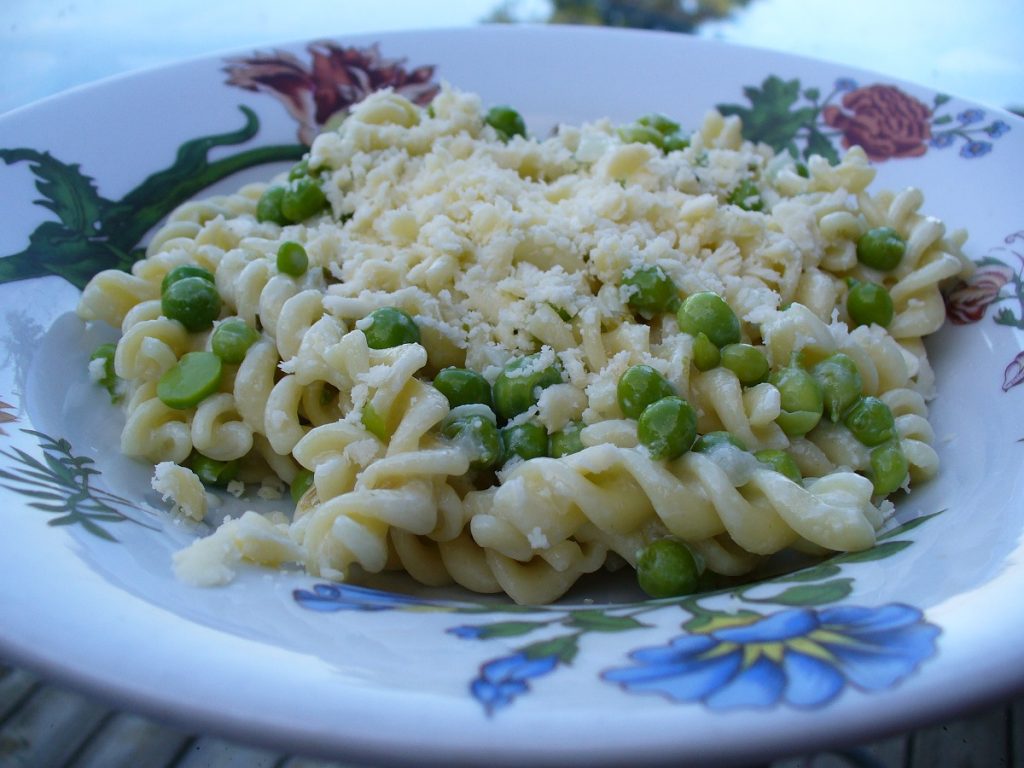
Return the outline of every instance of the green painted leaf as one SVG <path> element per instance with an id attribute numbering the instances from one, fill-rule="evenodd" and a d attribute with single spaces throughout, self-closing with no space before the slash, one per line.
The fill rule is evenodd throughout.
<path id="1" fill-rule="evenodd" d="M 38 438 L 42 451 L 42 462 L 18 448 L 0 452 L 0 456 L 14 462 L 10 469 L 0 470 L 0 477 L 7 480 L 12 484 L 2 486 L 29 499 L 25 506 L 54 516 L 46 522 L 51 526 L 79 525 L 87 532 L 109 541 L 117 541 L 100 523 L 114 523 L 129 520 L 145 527 L 155 527 L 106 503 L 106 496 L 127 507 L 135 507 L 131 503 L 90 487 L 90 478 L 100 475 L 90 457 L 73 455 L 71 444 L 65 439 L 55 440 L 44 434 L 30 430 L 21 430 Z"/>
<path id="2" fill-rule="evenodd" d="M 151 175 L 117 203 L 99 196 L 92 179 L 81 172 L 78 165 L 61 162 L 48 153 L 26 148 L 0 149 L 0 158 L 8 163 L 29 162 L 38 179 L 36 186 L 45 197 L 38 204 L 56 213 L 59 220 L 42 222 L 29 237 L 29 244 L 24 250 L 0 258 L 0 284 L 54 274 L 81 288 L 99 271 L 116 268 L 127 269 L 144 254 L 138 245 L 143 236 L 173 209 L 214 183 L 240 170 L 269 162 L 298 160 L 307 149 L 301 144 L 258 147 L 210 162 L 207 156 L 214 147 L 246 142 L 258 133 L 259 124 L 255 113 L 246 107 L 240 107 L 247 122 L 238 130 L 195 139 L 182 144 L 172 165 Z"/>
<path id="3" fill-rule="evenodd" d="M 56 159 L 48 152 L 41 152 L 28 148 L 0 149 L 0 159 L 9 165 L 27 161 L 32 172 L 37 178 L 36 187 L 44 197 L 35 203 L 56 213 L 60 222 L 70 235 L 90 235 L 110 202 L 99 196 L 92 178 L 82 173 L 79 164 L 64 163 Z"/>
<path id="4" fill-rule="evenodd" d="M 67 484 L 73 484 L 76 476 L 63 462 L 53 456 L 49 453 L 44 453 L 44 458 L 54 477 Z"/>
<path id="5" fill-rule="evenodd" d="M 841 572 L 841 568 L 831 562 L 827 562 L 774 578 L 772 582 L 804 582 L 819 581 L 830 578 L 837 575 Z"/>
<path id="6" fill-rule="evenodd" d="M 897 553 L 910 546 L 914 542 L 907 540 L 889 541 L 880 543 L 869 549 L 858 552 L 847 553 L 833 558 L 830 562 L 843 564 L 869 562 L 885 559 Z"/>
<path id="7" fill-rule="evenodd" d="M 953 120 L 952 116 L 948 115 L 943 115 L 932 120 L 932 125 L 942 125 L 947 124 L 952 122 Z"/>
<path id="8" fill-rule="evenodd" d="M 633 617 L 608 615 L 602 610 L 578 610 L 571 613 L 566 622 L 568 626 L 575 627 L 583 631 L 611 632 L 627 631 L 647 626 Z"/>
<path id="9" fill-rule="evenodd" d="M 57 492 L 47 492 L 34 490 L 29 487 L 25 489 L 17 489 L 18 493 L 29 498 L 44 500 L 52 500 L 54 501 L 61 500 L 66 496 Z"/>
<path id="10" fill-rule="evenodd" d="M 476 636 L 480 639 L 488 639 L 502 637 L 513 637 L 527 634 L 538 628 L 548 625 L 544 622 L 516 621 L 505 621 L 478 627 L 479 632 Z"/>
<path id="11" fill-rule="evenodd" d="M 765 79 L 760 88 L 749 86 L 743 90 L 751 105 L 749 109 L 735 105 L 719 105 L 719 110 L 724 114 L 734 114 L 743 119 L 743 136 L 753 141 L 762 141 L 769 144 L 778 151 L 782 151 L 800 127 L 816 118 L 817 110 L 813 108 L 796 108 L 795 104 L 800 94 L 800 81 L 796 79 L 785 81 L 773 75 Z"/>
<path id="12" fill-rule="evenodd" d="M 194 139 L 182 144 L 172 165 L 151 175 L 111 208 L 103 223 L 103 232 L 123 251 L 128 252 L 136 246 L 144 234 L 170 211 L 213 183 L 245 168 L 277 161 L 296 161 L 308 150 L 303 144 L 277 145 L 255 148 L 211 162 L 208 158 L 210 151 L 217 147 L 241 144 L 255 137 L 259 129 L 259 121 L 254 111 L 245 106 L 239 106 L 246 122 L 240 129 Z"/>
<path id="13" fill-rule="evenodd" d="M 560 662 L 570 664 L 578 653 L 578 644 L 577 635 L 573 634 L 558 637 L 529 645 L 521 649 L 529 659 L 536 659 L 554 655 Z"/>
<path id="14" fill-rule="evenodd" d="M 763 615 L 759 613 L 745 609 L 734 612 L 726 612 L 708 611 L 702 610 L 687 621 L 682 624 L 682 628 L 689 632 L 700 632 L 716 621 L 726 617 L 732 619 L 745 619 L 756 620 Z"/>
<path id="15" fill-rule="evenodd" d="M 815 584 L 809 584 L 792 587 L 775 596 L 756 600 L 756 602 L 773 603 L 791 606 L 807 606 L 827 604 L 843 599 L 851 593 L 853 580 L 849 578 L 842 578 Z"/>
<path id="16" fill-rule="evenodd" d="M 947 510 L 943 509 L 929 515 L 925 515 L 914 519 L 903 524 L 879 537 L 879 541 L 884 541 L 895 537 L 912 530 L 922 524 L 942 513 Z"/>
<path id="17" fill-rule="evenodd" d="M 837 152 L 831 141 L 815 127 L 812 126 L 808 131 L 807 136 L 807 144 L 804 153 L 805 159 L 809 159 L 811 155 L 817 154 L 827 159 L 832 164 L 839 162 L 839 157 Z"/>
<path id="18" fill-rule="evenodd" d="M 92 534 L 101 539 L 114 543 L 118 541 L 116 538 L 105 529 L 86 518 L 81 521 L 83 528 Z"/>

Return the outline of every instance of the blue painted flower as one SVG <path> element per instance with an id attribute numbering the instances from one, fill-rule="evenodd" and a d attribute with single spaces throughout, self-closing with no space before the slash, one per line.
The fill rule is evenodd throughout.
<path id="1" fill-rule="evenodd" d="M 888 689 L 913 673 L 920 664 L 933 655 L 939 628 L 925 621 L 920 610 L 900 603 L 873 608 L 844 606 L 823 609 L 795 608 L 760 617 L 723 616 L 699 632 L 674 638 L 668 645 L 639 649 L 629 654 L 635 665 L 605 671 L 602 678 L 619 684 L 629 693 L 656 693 L 678 702 L 701 702 L 715 710 L 770 707 L 783 703 L 805 710 L 824 706 L 837 697 L 848 685 L 869 692 Z"/>
<path id="2" fill-rule="evenodd" d="M 991 151 L 993 146 L 990 142 L 984 141 L 969 141 L 961 147 L 960 155 L 966 158 L 976 158 L 984 155 Z"/>
<path id="3" fill-rule="evenodd" d="M 974 108 L 963 111 L 957 115 L 957 119 L 961 124 L 965 125 L 981 121 L 985 118 L 985 111 Z"/>
<path id="4" fill-rule="evenodd" d="M 1003 120 L 996 120 L 984 129 L 987 134 L 988 135 L 993 138 L 998 138 L 1010 130 L 1010 126 Z"/>
<path id="5" fill-rule="evenodd" d="M 381 611 L 414 606 L 433 606 L 432 602 L 400 594 L 380 591 L 348 584 L 321 583 L 313 586 L 312 590 L 297 589 L 293 591 L 293 597 L 298 604 L 307 609 L 320 612 L 357 611 Z"/>
<path id="6" fill-rule="evenodd" d="M 459 626 L 448 628 L 446 632 L 462 639 L 484 639 L 486 636 L 487 625 L 459 625 Z"/>
<path id="7" fill-rule="evenodd" d="M 547 675 L 557 667 L 560 660 L 557 653 L 535 656 L 524 649 L 508 656 L 491 660 L 482 665 L 479 676 L 473 680 L 470 686 L 471 693 L 484 707 L 489 715 L 497 710 L 509 706 L 515 698 L 529 691 L 529 680 Z"/>
<path id="8" fill-rule="evenodd" d="M 834 86 L 837 91 L 854 91 L 858 86 L 856 81 L 850 78 L 838 78 L 835 82 Z"/>
<path id="9" fill-rule="evenodd" d="M 956 136 L 951 132 L 943 132 L 934 135 L 929 142 L 932 147 L 939 148 L 946 148 L 953 144 Z"/>

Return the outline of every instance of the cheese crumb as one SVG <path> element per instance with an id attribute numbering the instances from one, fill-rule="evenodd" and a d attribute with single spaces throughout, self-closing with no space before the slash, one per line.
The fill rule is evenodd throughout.
<path id="1" fill-rule="evenodd" d="M 199 477 L 191 470 L 171 462 L 161 462 L 155 466 L 151 484 L 152 488 L 162 495 L 163 501 L 173 501 L 176 510 L 194 520 L 201 521 L 205 517 L 208 505 L 206 491 Z"/>

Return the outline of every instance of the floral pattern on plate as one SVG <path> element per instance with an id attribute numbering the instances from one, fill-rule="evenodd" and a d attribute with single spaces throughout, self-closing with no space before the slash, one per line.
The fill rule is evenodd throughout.
<path id="1" fill-rule="evenodd" d="M 96 484 L 101 472 L 95 468 L 93 459 L 73 453 L 72 445 L 64 438 L 56 439 L 40 432 L 26 429 L 22 432 L 38 439 L 41 452 L 41 460 L 16 447 L 0 451 L 0 455 L 10 461 L 9 468 L 0 468 L 0 487 L 28 498 L 27 506 L 50 515 L 48 526 L 80 526 L 90 534 L 107 541 L 116 542 L 116 537 L 107 529 L 106 524 L 130 521 L 157 531 L 162 529 L 155 519 L 147 521 L 136 514 L 128 514 L 128 509 L 144 514 L 148 511 L 130 501 L 106 490 Z"/>
<path id="2" fill-rule="evenodd" d="M 303 144 L 310 145 L 318 132 L 325 126 L 342 118 L 348 108 L 376 90 L 389 87 L 416 104 L 427 105 L 439 90 L 439 85 L 432 80 L 436 67 L 427 65 L 408 70 L 404 67 L 405 59 L 387 59 L 381 55 L 379 44 L 363 47 L 343 47 L 332 41 L 318 41 L 305 46 L 311 60 L 308 66 L 286 50 L 228 59 L 224 71 L 228 73 L 227 84 L 256 92 L 269 94 L 281 102 L 289 114 L 299 124 L 298 137 Z"/>
<path id="3" fill-rule="evenodd" d="M 836 556 L 813 567 L 766 581 L 734 587 L 729 596 L 748 605 L 771 604 L 784 608 L 768 613 L 748 607 L 730 611 L 717 606 L 715 592 L 674 599 L 623 605 L 542 608 L 429 600 L 347 584 L 321 583 L 292 591 L 295 602 L 305 609 L 322 613 L 361 611 L 428 610 L 486 617 L 490 620 L 449 626 L 447 633 L 461 640 L 513 645 L 483 663 L 468 684 L 468 691 L 490 716 L 510 706 L 542 679 L 569 668 L 585 650 L 588 635 L 650 631 L 656 626 L 651 620 L 682 611 L 681 633 L 661 645 L 635 647 L 626 654 L 631 663 L 602 670 L 600 678 L 629 694 L 658 693 L 674 703 L 699 703 L 716 710 L 789 706 L 806 710 L 828 705 L 849 687 L 873 693 L 896 686 L 934 655 L 940 630 L 915 607 L 893 603 L 868 607 L 841 602 L 850 596 L 854 579 L 846 574 L 846 567 L 890 558 L 912 544 L 912 540 L 897 538 L 930 518 L 917 519 L 891 532 L 872 550 Z M 536 638 L 521 645 L 512 641 L 525 636 Z"/>
<path id="4" fill-rule="evenodd" d="M 992 151 L 994 141 L 1011 129 L 1004 120 L 994 120 L 985 125 L 985 110 L 974 108 L 961 111 L 954 116 L 943 112 L 951 100 L 949 96 L 936 94 L 930 106 L 892 84 L 873 84 L 861 86 L 852 78 L 838 78 L 824 98 L 820 87 L 804 86 L 799 79 L 784 80 L 772 74 L 759 86 L 745 86 L 744 93 L 750 105 L 718 104 L 721 113 L 742 117 L 745 138 L 766 143 L 779 152 L 788 150 L 794 157 L 807 159 L 813 154 L 818 154 L 835 163 L 839 156 L 833 142 L 838 139 L 844 148 L 860 144 L 872 161 L 920 157 L 930 148 L 947 148 L 961 142 L 960 156 L 975 159 Z"/>
<path id="5" fill-rule="evenodd" d="M 953 324 L 962 325 L 976 323 L 982 320 L 988 308 L 1003 304 L 993 315 L 993 320 L 996 324 L 1024 331 L 1024 231 L 1017 231 L 1006 236 L 1002 245 L 990 249 L 984 257 L 976 261 L 977 269 L 970 278 L 954 288 L 947 297 L 947 315 Z M 1024 381 L 1024 351 L 1016 355 L 1005 368 L 1002 389 L 1006 391 Z"/>

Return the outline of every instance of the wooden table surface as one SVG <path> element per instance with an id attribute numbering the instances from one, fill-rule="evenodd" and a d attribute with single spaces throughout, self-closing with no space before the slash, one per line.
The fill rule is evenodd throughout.
<path id="1" fill-rule="evenodd" d="M 186 733 L 134 714 L 116 711 L 80 694 L 47 683 L 21 669 L 0 665 L 0 765 L 4 768 L 355 768 L 352 764 L 297 757 L 212 737 Z M 784 758 L 749 768 L 994 768 L 1024 766 L 1024 697 L 973 715 L 849 749 Z"/>

